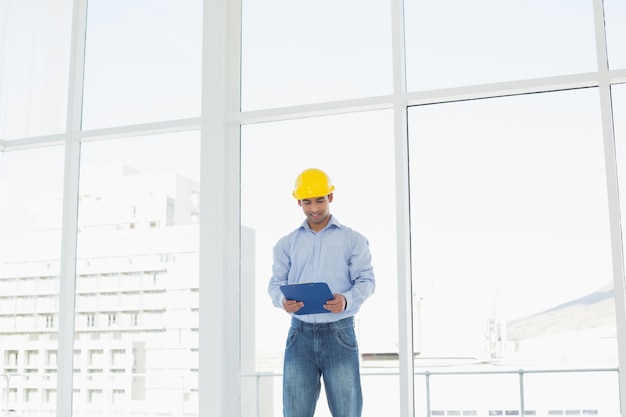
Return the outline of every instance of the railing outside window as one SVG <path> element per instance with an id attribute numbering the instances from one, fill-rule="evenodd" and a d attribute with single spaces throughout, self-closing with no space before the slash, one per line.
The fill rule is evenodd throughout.
<path id="1" fill-rule="evenodd" d="M 577 368 L 547 369 L 462 370 L 419 370 L 414 373 L 415 379 L 416 417 L 480 417 L 501 416 L 505 417 L 528 416 L 544 417 L 565 416 L 619 417 L 618 368 Z M 396 402 L 390 399 L 397 394 L 398 372 L 390 368 L 377 370 L 364 369 L 361 374 L 365 399 L 363 417 L 390 416 L 398 415 L 393 406 Z M 244 375 L 245 379 L 255 380 L 255 416 L 268 417 L 280 414 L 282 374 L 266 372 Z M 327 417 L 331 415 L 323 399 L 318 402 L 316 417 Z"/>

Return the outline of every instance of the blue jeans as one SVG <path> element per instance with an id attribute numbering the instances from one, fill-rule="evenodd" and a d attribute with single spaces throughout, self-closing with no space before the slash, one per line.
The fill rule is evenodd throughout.
<path id="1" fill-rule="evenodd" d="M 334 417 L 360 417 L 363 403 L 360 378 L 358 346 L 354 330 L 354 318 L 350 317 L 335 322 L 327 323 L 306 323 L 294 318 L 288 333 L 284 361 L 283 396 L 283 412 L 285 417 L 313 417 L 321 386 L 320 377 L 323 377 L 329 408 Z"/>

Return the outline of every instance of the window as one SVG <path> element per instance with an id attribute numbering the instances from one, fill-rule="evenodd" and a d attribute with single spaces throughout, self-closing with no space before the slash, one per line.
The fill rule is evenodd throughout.
<path id="1" fill-rule="evenodd" d="M 45 389 L 44 392 L 44 402 L 49 403 L 55 403 L 56 401 L 56 390 L 54 389 Z"/>
<path id="2" fill-rule="evenodd" d="M 196 117 L 200 116 L 201 32 L 202 2 L 198 0 L 164 1 L 143 0 L 130 2 L 122 0 L 89 0 L 88 16 L 85 73 L 83 128 L 88 129 Z"/>
<path id="3" fill-rule="evenodd" d="M 392 91 L 390 8 L 389 2 L 377 0 L 353 0 L 338 2 L 330 0 L 323 0 L 312 3 L 297 3 L 281 0 L 262 1 L 243 0 L 242 8 L 242 108 L 248 110 L 295 105 L 388 94 Z"/>
<path id="4" fill-rule="evenodd" d="M 414 333 L 420 336 L 416 349 L 416 366 L 471 366 L 480 363 L 483 370 L 531 368 L 547 364 L 563 367 L 615 367 L 618 362 L 604 157 L 597 89 L 584 89 L 505 97 L 412 107 L 409 112 L 413 281 L 415 297 Z M 564 409 L 552 395 L 550 378 L 531 378 L 543 388 L 544 397 L 535 397 L 539 414 L 554 407 Z M 516 393 L 506 401 L 501 394 L 479 401 L 482 405 L 514 410 L 519 399 Z M 615 409 L 616 399 L 588 394 L 588 407 Z M 451 397 L 449 389 L 455 378 L 441 378 L 441 386 L 430 384 L 432 395 Z M 468 390 L 467 403 L 457 398 L 437 407 L 476 407 L 475 398 Z M 602 379 L 603 389 L 617 391 L 615 374 Z M 462 386 L 486 388 L 477 376 Z M 492 378 L 495 388 L 506 386 Z M 515 372 L 506 379 L 518 381 Z"/>
<path id="5" fill-rule="evenodd" d="M 132 394 L 143 400 L 134 402 L 132 406 L 151 414 L 156 404 L 162 403 L 163 391 L 178 392 L 181 383 L 196 385 L 197 376 L 190 369 L 197 360 L 190 352 L 197 346 L 197 324 L 198 284 L 197 261 L 199 248 L 198 225 L 192 223 L 187 209 L 193 191 L 199 193 L 199 136 L 197 131 L 98 141 L 82 144 L 79 195 L 99 196 L 97 200 L 83 200 L 79 205 L 78 261 L 88 265 L 77 278 L 77 287 L 86 289 L 77 308 L 77 324 L 86 316 L 86 328 L 76 327 L 75 338 L 76 347 L 87 348 L 91 346 L 90 335 L 97 337 L 104 350 L 97 355 L 108 355 L 104 352 L 126 350 L 131 343 L 144 343 L 147 348 L 139 351 L 148 365 L 143 371 L 148 379 L 158 374 L 164 378 L 163 386 L 141 385 Z M 125 389 L 130 380 L 116 378 L 113 382 L 98 376 L 88 383 L 103 401 L 98 403 L 104 407 L 113 400 L 113 390 Z M 173 394 L 169 399 L 173 407 L 195 409 L 197 405 L 188 403 L 181 395 Z M 75 379 L 75 385 L 84 386 L 85 365 L 78 363 L 74 367 L 83 371 Z M 99 366 L 106 374 L 106 364 L 100 359 L 91 359 L 89 366 Z M 82 284 L 83 278 L 91 282 L 90 275 L 99 277 L 96 285 Z M 150 359 L 163 354 L 167 355 L 168 361 Z M 185 335 L 185 344 L 181 349 L 180 334 Z M 162 253 L 171 253 L 170 257 L 163 262 Z M 189 364 L 181 373 L 180 363 Z M 162 285 L 156 275 L 163 275 Z M 126 228 L 127 224 L 134 224 L 135 228 Z M 169 300 L 181 300 L 173 304 Z"/>
<path id="6" fill-rule="evenodd" d="M 89 358 L 89 365 L 92 366 L 102 366 L 104 365 L 103 360 L 103 350 L 101 349 L 97 349 L 95 350 L 91 350 L 88 352 Z"/>
<path id="7" fill-rule="evenodd" d="M 91 403 L 99 403 L 104 401 L 103 392 L 103 390 L 99 389 L 88 389 L 87 392 L 88 402 Z"/>
<path id="8" fill-rule="evenodd" d="M 12 350 L 5 352 L 5 362 L 7 365 L 16 366 L 18 363 L 18 351 Z"/>
<path id="9" fill-rule="evenodd" d="M 118 367 L 122 366 L 122 368 L 125 364 L 125 361 L 126 351 L 121 349 L 113 349 L 111 352 L 111 365 L 114 366 Z"/>
<path id="10" fill-rule="evenodd" d="M 608 51 L 609 68 L 614 69 L 622 69 L 626 68 L 626 46 L 625 42 L 626 36 L 625 28 L 622 23 L 626 17 L 626 6 L 623 1 L 615 0 L 604 0 L 603 3 L 605 11 L 604 17 L 606 22 L 606 32 Z"/>
<path id="11" fill-rule="evenodd" d="M 61 246 L 61 210 L 63 183 L 63 149 L 60 145 L 0 152 L 0 284 L 2 288 L 0 302 L 0 347 L 11 352 L 4 360 L 4 371 L 18 374 L 7 379 L 3 392 L 3 409 L 26 413 L 41 409 L 44 400 L 39 390 L 43 382 L 39 376 L 38 355 L 41 351 L 42 366 L 56 367 L 56 355 L 44 356 L 45 350 L 57 348 L 59 283 Z M 58 126 L 59 108 L 65 99 L 56 96 L 53 90 L 66 83 L 60 79 L 67 75 L 56 72 L 64 65 L 56 61 L 64 56 L 57 43 L 67 30 L 56 26 L 65 9 L 59 1 L 37 7 L 30 1 L 18 2 L 9 1 L 0 3 L 0 63 L 0 142 L 1 151 L 3 134 L 20 136 L 27 134 L 54 132 Z M 12 66 L 33 58 L 25 54 L 8 63 L 2 59 L 3 46 L 14 45 L 15 38 L 7 38 L 1 27 L 7 6 L 12 6 L 12 13 L 24 13 L 28 10 L 38 16 L 34 21 L 25 21 L 25 14 L 10 24 L 22 25 L 18 30 L 28 41 L 47 46 L 51 55 L 47 63 L 27 74 L 16 75 Z M 29 78 L 26 87 L 19 82 L 6 84 L 2 77 L 9 74 Z M 61 32 L 42 38 L 43 33 L 53 28 Z M 41 100 L 48 100 L 53 109 L 46 110 Z M 37 86 L 44 78 L 55 85 Z M 7 110 L 10 117 L 2 128 L 3 119 Z M 7 96 L 5 87 L 18 89 Z M 15 367 L 7 370 L 6 365 Z M 50 13 L 57 6 L 56 13 Z"/>
<path id="12" fill-rule="evenodd" d="M 584 0 L 567 1 L 568 17 L 563 19 L 563 5 L 557 1 L 536 0 L 521 2 L 509 0 L 497 2 L 486 0 L 468 2 L 461 0 L 442 2 L 426 2 L 415 0 L 405 0 L 406 29 L 407 83 L 409 91 L 427 90 L 552 76 L 556 75 L 588 72 L 596 69 L 592 3 Z"/>
<path id="13" fill-rule="evenodd" d="M 25 353 L 26 361 L 26 365 L 33 366 L 34 366 L 38 365 L 39 355 L 39 351 L 35 350 L 27 350 Z"/>
<path id="14" fill-rule="evenodd" d="M 14 139 L 32 136 L 46 135 L 63 132 L 65 128 L 69 65 L 70 39 L 72 24 L 72 0 L 54 0 L 43 2 L 35 0 L 5 0 L 0 3 L 0 31 L 3 35 L 0 44 L 0 62 L 2 62 L 0 77 L 0 139 Z"/>
<path id="15" fill-rule="evenodd" d="M 46 366 L 52 367 L 56 367 L 57 363 L 57 352 L 55 351 L 47 350 L 46 353 Z"/>
<path id="16" fill-rule="evenodd" d="M 242 208 L 241 212 L 243 259 L 254 264 L 242 266 L 242 289 L 255 292 L 242 294 L 242 304 L 247 307 L 242 313 L 242 372 L 281 372 L 284 343 L 290 321 L 289 315 L 273 306 L 267 292 L 267 287 L 272 271 L 272 248 L 280 237 L 289 233 L 302 223 L 305 216 L 291 194 L 296 177 L 303 170 L 313 166 L 326 170 L 336 188 L 330 210 L 342 223 L 359 231 L 369 240 L 374 269 L 378 279 L 376 291 L 365 303 L 356 317 L 356 328 L 362 354 L 384 352 L 397 353 L 397 312 L 384 306 L 396 305 L 395 254 L 395 224 L 393 174 L 393 142 L 386 139 L 391 137 L 392 116 L 390 111 L 373 111 L 361 113 L 245 126 L 242 132 Z M 374 392 L 382 385 L 392 388 L 398 385 L 397 377 L 370 375 L 363 378 L 364 391 Z M 265 389 L 282 392 L 279 378 L 264 378 L 259 381 Z M 280 414 L 281 403 L 279 399 L 259 398 L 272 411 L 270 415 Z M 391 394 L 383 404 L 387 412 L 398 408 L 398 399 Z M 256 395 L 254 379 L 244 377 L 242 382 L 251 395 Z M 363 372 L 369 367 L 380 365 L 364 361 Z M 397 361 L 390 361 L 386 366 L 397 367 Z M 324 409 L 324 400 L 317 407 Z M 280 148 L 280 153 L 269 151 Z"/>

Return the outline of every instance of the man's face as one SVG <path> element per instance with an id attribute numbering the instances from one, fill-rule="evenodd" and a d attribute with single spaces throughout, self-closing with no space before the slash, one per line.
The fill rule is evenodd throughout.
<path id="1" fill-rule="evenodd" d="M 330 213 L 329 205 L 333 198 L 333 194 L 332 193 L 327 196 L 319 197 L 308 199 L 299 200 L 298 203 L 302 208 L 304 213 L 305 214 L 312 229 L 315 229 L 315 226 L 321 226 L 322 229 L 327 223 L 329 219 Z"/>

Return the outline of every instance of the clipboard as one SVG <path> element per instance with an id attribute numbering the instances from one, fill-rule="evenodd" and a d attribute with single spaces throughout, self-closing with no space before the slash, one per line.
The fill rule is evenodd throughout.
<path id="1" fill-rule="evenodd" d="M 304 306 L 298 311 L 294 313 L 295 315 L 310 314 L 329 313 L 331 312 L 322 306 L 328 301 L 334 298 L 332 293 L 326 282 L 313 282 L 311 283 L 304 283 L 283 285 L 280 288 L 286 299 L 300 301 L 304 302 Z"/>

